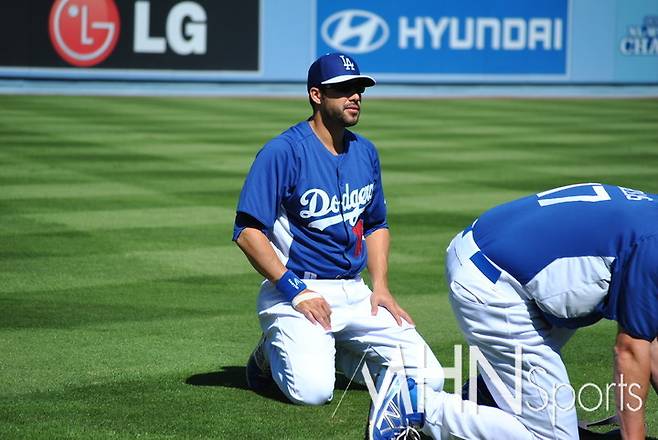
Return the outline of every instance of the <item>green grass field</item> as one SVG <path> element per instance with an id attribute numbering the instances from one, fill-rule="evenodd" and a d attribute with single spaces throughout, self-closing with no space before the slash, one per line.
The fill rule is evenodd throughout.
<path id="1" fill-rule="evenodd" d="M 270 138 L 309 114 L 306 100 L 118 98 L 0 96 L 0 438 L 5 439 L 166 439 L 358 439 L 362 433 L 370 398 L 364 388 L 350 389 L 338 407 L 346 383 L 341 383 L 332 403 L 321 407 L 298 407 L 284 402 L 275 392 L 262 397 L 246 389 L 243 364 L 261 334 L 254 311 L 259 278 L 231 240 L 234 211 L 242 181 L 257 150 Z M 571 183 L 603 181 L 658 193 L 658 100 L 371 100 L 366 99 L 362 119 L 356 131 L 372 139 L 380 150 L 392 237 L 390 286 L 444 365 L 453 366 L 453 344 L 464 342 L 449 308 L 443 276 L 443 252 L 451 237 L 489 207 L 520 196 Z M 603 387 L 611 380 L 611 347 L 616 325 L 606 322 L 579 331 L 564 352 L 575 388 L 591 381 Z M 658 399 L 652 394 L 648 414 L 651 435 L 658 435 Z M 593 418 L 613 413 L 604 407 L 593 413 L 580 412 L 582 417 Z M 595 406 L 599 396 L 584 392 L 584 404 Z"/>

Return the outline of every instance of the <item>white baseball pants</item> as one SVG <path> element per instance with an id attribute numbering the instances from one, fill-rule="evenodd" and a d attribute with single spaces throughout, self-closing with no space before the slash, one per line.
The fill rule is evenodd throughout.
<path id="1" fill-rule="evenodd" d="M 486 383 L 500 409 L 480 406 L 476 408 L 470 401 L 462 402 L 459 397 L 442 393 L 439 399 L 426 403 L 426 431 L 435 438 L 488 439 L 578 439 L 577 419 L 573 396 L 566 369 L 560 356 L 560 350 L 572 334 L 572 330 L 554 328 L 547 323 L 534 303 L 526 298 L 523 286 L 507 273 L 487 259 L 500 275 L 494 282 L 471 257 L 479 251 L 472 237 L 472 232 L 455 236 L 447 251 L 446 270 L 453 310 L 469 345 L 478 347 L 504 385 L 502 393 L 495 387 L 493 378 L 483 374 Z M 521 377 L 521 407 L 511 400 L 515 395 L 515 350 L 518 345 L 522 348 Z M 505 388 L 509 394 L 507 400 L 503 397 Z"/>
<path id="2" fill-rule="evenodd" d="M 425 382 L 440 390 L 443 384 L 443 372 L 439 363 L 413 325 L 405 322 L 400 326 L 386 309 L 379 307 L 378 315 L 372 316 L 370 300 L 371 290 L 360 278 L 348 280 L 304 280 L 309 289 L 321 294 L 331 307 L 331 331 L 326 331 L 318 324 L 314 325 L 302 314 L 296 311 L 281 295 L 268 280 L 262 284 L 258 302 L 258 313 L 261 326 L 266 338 L 265 346 L 274 380 L 285 395 L 294 403 L 313 405 L 324 404 L 332 399 L 334 387 L 336 367 L 349 379 L 356 371 L 355 380 L 363 384 L 363 377 L 360 372 L 359 362 L 364 358 L 372 375 L 377 374 L 401 353 L 408 375 L 413 376 L 413 369 L 428 368 L 431 374 L 424 372 Z"/>

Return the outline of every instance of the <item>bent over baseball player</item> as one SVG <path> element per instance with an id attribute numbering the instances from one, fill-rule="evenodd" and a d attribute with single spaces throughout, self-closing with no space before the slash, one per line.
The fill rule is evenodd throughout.
<path id="1" fill-rule="evenodd" d="M 362 360 L 374 374 L 401 353 L 409 370 L 420 367 L 436 371 L 434 386 L 443 386 L 440 365 L 416 330 L 412 320 L 391 295 L 387 279 L 389 235 L 378 153 L 370 141 L 346 129 L 358 123 L 364 89 L 375 84 L 375 79 L 361 74 L 356 60 L 344 54 L 333 53 L 321 56 L 308 69 L 307 91 L 313 114 L 309 119 L 298 123 L 267 143 L 258 153 L 246 178 L 238 204 L 233 238 L 257 271 L 266 278 L 260 289 L 257 308 L 263 336 L 247 363 L 247 382 L 252 389 L 261 389 L 274 381 L 291 402 L 316 406 L 332 400 L 336 367 L 348 377 L 354 377 Z M 373 287 L 372 292 L 359 275 L 367 265 Z M 355 379 L 364 380 L 359 372 Z"/>
<path id="2" fill-rule="evenodd" d="M 478 348 L 493 368 L 494 374 L 482 376 L 498 407 L 475 407 L 473 403 L 441 391 L 425 401 L 425 432 L 436 438 L 487 439 L 579 439 L 575 395 L 559 352 L 575 330 L 604 318 L 617 321 L 618 329 L 614 346 L 614 386 L 621 433 L 625 439 L 645 439 L 645 404 L 650 383 L 658 389 L 658 196 L 619 186 L 589 183 L 556 188 L 501 205 L 488 211 L 453 239 L 447 250 L 446 271 L 450 300 L 458 322 L 469 344 Z M 408 421 L 402 418 L 391 426 L 391 417 L 383 424 L 375 420 L 374 439 L 392 438 L 389 433 L 407 430 Z M 388 413 L 400 398 L 393 397 L 372 411 L 376 414 Z M 520 391 L 515 386 L 515 373 L 520 373 Z"/>

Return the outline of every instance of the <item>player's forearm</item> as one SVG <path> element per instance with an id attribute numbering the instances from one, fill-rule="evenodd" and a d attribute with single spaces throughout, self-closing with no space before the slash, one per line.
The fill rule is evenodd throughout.
<path id="1" fill-rule="evenodd" d="M 615 375 L 617 406 L 623 438 L 627 440 L 645 439 L 645 404 L 648 392 L 651 363 L 650 342 L 643 340 L 637 339 L 620 330 L 617 339 L 615 347 Z"/>
<path id="2" fill-rule="evenodd" d="M 368 251 L 368 257 L 367 266 L 370 277 L 373 284 L 373 288 L 388 288 L 388 259 L 390 243 L 390 237 L 388 229 L 382 228 L 371 233 L 366 239 L 366 244 Z"/>
<path id="3" fill-rule="evenodd" d="M 268 239 L 260 230 L 253 228 L 245 228 L 237 238 L 236 243 L 247 257 L 251 264 L 259 273 L 272 282 L 276 282 L 286 271 L 286 269 L 277 256 Z"/>

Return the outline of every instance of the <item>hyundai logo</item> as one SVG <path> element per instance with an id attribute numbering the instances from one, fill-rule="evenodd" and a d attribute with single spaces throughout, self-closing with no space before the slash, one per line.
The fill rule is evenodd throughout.
<path id="1" fill-rule="evenodd" d="M 387 23 L 379 16 L 368 11 L 352 9 L 337 12 L 330 16 L 322 23 L 321 34 L 326 44 L 339 51 L 359 54 L 364 53 L 371 52 L 378 49 L 385 44 L 389 36 L 389 29 Z"/>

